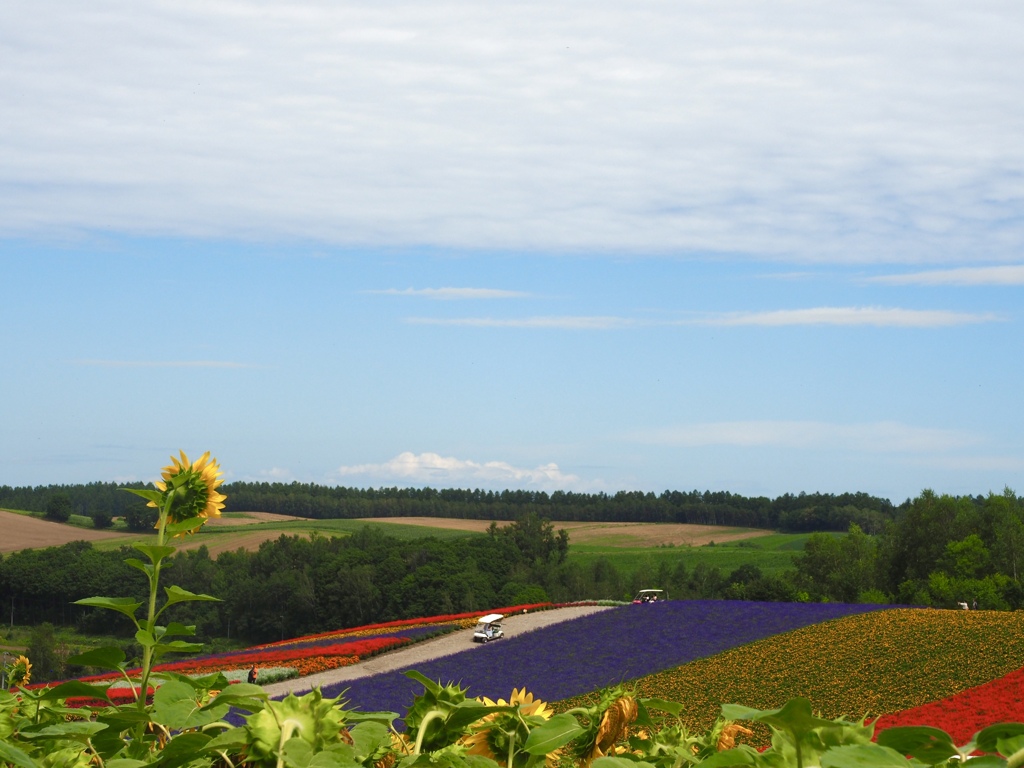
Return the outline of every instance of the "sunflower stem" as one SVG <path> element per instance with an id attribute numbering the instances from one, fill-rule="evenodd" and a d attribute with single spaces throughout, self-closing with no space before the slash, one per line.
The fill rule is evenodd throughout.
<path id="1" fill-rule="evenodd" d="M 153 564 L 153 569 L 150 575 L 150 591 L 148 604 L 147 617 L 142 628 L 153 636 L 156 612 L 156 603 L 162 558 L 158 558 Z M 137 701 L 140 711 L 145 711 L 148 694 L 148 686 L 153 659 L 154 646 L 146 645 L 143 650 L 142 670 L 139 695 Z M 163 547 L 165 540 L 165 535 L 167 522 L 174 496 L 173 492 L 168 495 L 159 515 L 157 530 L 157 547 Z"/>
<path id="2" fill-rule="evenodd" d="M 424 716 L 419 725 L 418 731 L 413 754 L 420 755 L 427 729 L 427 725 L 434 719 L 442 719 L 446 716 L 442 710 L 434 709 Z"/>

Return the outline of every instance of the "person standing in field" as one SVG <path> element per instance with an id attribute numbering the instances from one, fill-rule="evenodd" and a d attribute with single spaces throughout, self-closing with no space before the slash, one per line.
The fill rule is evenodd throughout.
<path id="1" fill-rule="evenodd" d="M 247 679 L 247 683 L 254 684 L 257 682 L 258 674 L 258 667 L 254 664 L 249 671 Z"/>

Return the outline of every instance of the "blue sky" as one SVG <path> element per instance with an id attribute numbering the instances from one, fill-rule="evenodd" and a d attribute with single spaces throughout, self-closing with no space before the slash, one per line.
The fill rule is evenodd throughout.
<path id="1" fill-rule="evenodd" d="M 23 485 L 154 478 L 171 453 L 213 451 L 231 480 L 297 480 L 331 484 L 598 490 L 724 489 L 748 495 L 861 490 L 900 501 L 924 489 L 971 494 L 1019 487 L 1024 466 L 1021 299 L 1024 287 L 1024 9 L 1013 3 L 869 3 L 832 8 L 818 3 L 691 2 L 569 3 L 95 3 L 76 5 L 14 0 L 0 25 L 0 317 L 1 321 L 0 484 Z"/>

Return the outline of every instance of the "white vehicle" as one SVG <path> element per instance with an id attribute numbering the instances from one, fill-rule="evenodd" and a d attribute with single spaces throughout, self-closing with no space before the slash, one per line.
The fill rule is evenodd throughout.
<path id="1" fill-rule="evenodd" d="M 503 618 L 503 614 L 489 614 L 480 618 L 474 630 L 473 638 L 474 642 L 487 642 L 504 637 L 500 622 Z"/>
<path id="2" fill-rule="evenodd" d="M 643 589 L 645 590 L 640 590 L 632 602 L 635 604 L 645 603 L 660 602 L 667 600 L 664 590 L 658 589 Z"/>

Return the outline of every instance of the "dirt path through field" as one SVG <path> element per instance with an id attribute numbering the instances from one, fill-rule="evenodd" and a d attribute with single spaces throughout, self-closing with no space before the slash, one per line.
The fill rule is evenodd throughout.
<path id="1" fill-rule="evenodd" d="M 309 676 L 264 686 L 264 690 L 274 697 L 283 696 L 290 692 L 300 695 L 314 688 L 409 667 L 476 647 L 472 640 L 472 629 L 466 629 L 380 655 L 354 665 Z M 534 630 L 604 610 L 608 606 L 570 606 L 556 609 L 506 617 L 502 624 L 506 639 Z"/>
<path id="2" fill-rule="evenodd" d="M 553 521 L 554 528 L 568 530 L 571 544 L 590 544 L 623 547 L 646 547 L 670 544 L 676 546 L 702 546 L 711 542 L 722 543 L 768 535 L 773 531 L 693 524 Z M 391 517 L 385 518 L 364 518 L 366 522 L 387 523 L 426 526 L 443 529 L 485 532 L 491 521 L 426 517 Z M 499 526 L 509 524 L 500 521 Z"/>

